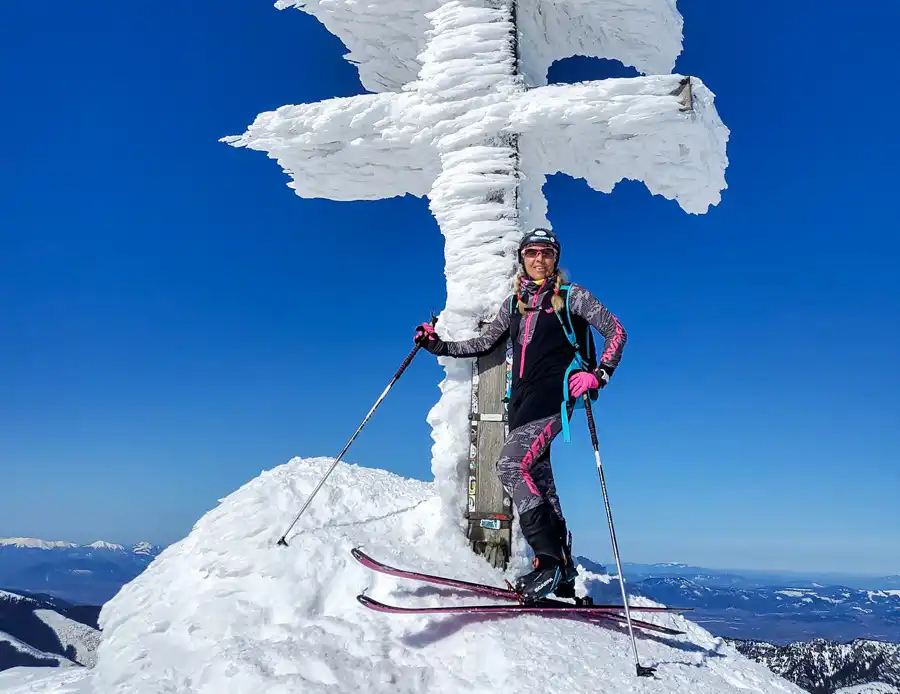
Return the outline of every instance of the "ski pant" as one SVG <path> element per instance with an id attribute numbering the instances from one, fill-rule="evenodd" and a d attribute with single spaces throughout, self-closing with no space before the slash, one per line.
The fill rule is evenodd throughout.
<path id="1" fill-rule="evenodd" d="M 555 485 L 550 458 L 550 443 L 562 428 L 561 413 L 556 414 L 530 422 L 511 431 L 506 440 L 497 463 L 497 469 L 502 485 L 510 495 L 518 512 L 522 531 L 536 555 L 559 557 L 565 543 L 566 527 Z"/>

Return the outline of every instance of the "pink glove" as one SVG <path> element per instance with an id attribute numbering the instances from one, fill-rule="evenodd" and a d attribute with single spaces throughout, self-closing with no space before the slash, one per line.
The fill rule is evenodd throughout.
<path id="1" fill-rule="evenodd" d="M 578 371 L 570 376 L 569 381 L 569 387 L 570 397 L 578 398 L 586 392 L 590 390 L 595 390 L 601 387 L 597 378 L 593 373 L 583 371 Z"/>
<path id="2" fill-rule="evenodd" d="M 423 323 L 416 327 L 416 331 L 414 339 L 414 343 L 424 347 L 428 342 L 435 341 L 437 338 L 435 334 L 434 327 L 431 323 Z"/>

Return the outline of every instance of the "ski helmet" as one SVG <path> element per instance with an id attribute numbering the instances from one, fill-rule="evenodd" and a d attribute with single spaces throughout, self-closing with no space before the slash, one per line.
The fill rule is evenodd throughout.
<path id="1" fill-rule="evenodd" d="M 560 244 L 554 233 L 547 229 L 541 228 L 535 228 L 524 235 L 520 241 L 518 249 L 518 253 L 520 261 L 522 260 L 522 252 L 525 247 L 532 245 L 544 245 L 552 247 L 556 253 L 558 263 L 561 250 Z"/>

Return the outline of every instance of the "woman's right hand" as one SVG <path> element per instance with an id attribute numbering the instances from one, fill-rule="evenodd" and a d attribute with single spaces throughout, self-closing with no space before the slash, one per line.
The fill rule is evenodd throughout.
<path id="1" fill-rule="evenodd" d="M 441 350 L 443 346 L 443 341 L 436 335 L 433 323 L 425 322 L 416 327 L 416 332 L 414 338 L 414 343 L 419 346 L 434 354 L 438 354 Z"/>

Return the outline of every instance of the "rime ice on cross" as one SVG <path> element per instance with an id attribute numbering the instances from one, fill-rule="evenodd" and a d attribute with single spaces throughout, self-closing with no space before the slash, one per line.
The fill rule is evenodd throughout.
<path id="1" fill-rule="evenodd" d="M 608 192 L 623 178 L 642 180 L 651 192 L 676 200 L 686 212 L 705 213 L 725 187 L 727 131 L 715 111 L 712 93 L 697 79 L 672 74 L 546 86 L 546 70 L 553 61 L 576 54 L 616 59 L 643 72 L 670 72 L 681 49 L 681 19 L 672 0 L 373 0 L 279 0 L 279 8 L 295 6 L 317 17 L 352 50 L 347 58 L 358 65 L 364 87 L 378 93 L 283 108 L 259 115 L 243 136 L 224 138 L 229 144 L 265 151 L 288 172 L 297 195 L 342 200 L 374 200 L 409 194 L 425 196 L 444 236 L 448 299 L 440 320 L 440 332 L 451 340 L 474 336 L 479 321 L 489 316 L 508 293 L 516 243 L 522 229 L 548 224 L 542 188 L 546 175 L 558 172 L 585 179 L 593 189 Z M 433 467 L 441 498 L 454 509 L 445 516 L 458 518 L 464 501 L 466 418 L 470 367 L 465 360 L 449 360 L 442 398 L 429 415 L 435 442 Z"/>

